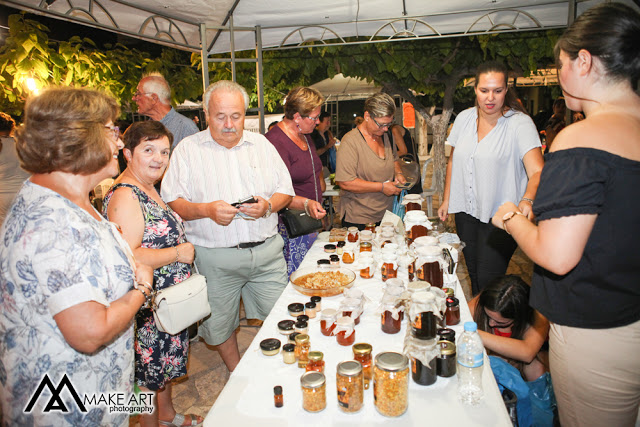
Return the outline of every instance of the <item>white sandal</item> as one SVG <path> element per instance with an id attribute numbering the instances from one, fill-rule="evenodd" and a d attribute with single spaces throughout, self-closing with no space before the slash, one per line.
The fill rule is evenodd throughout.
<path id="1" fill-rule="evenodd" d="M 179 427 L 183 426 L 186 416 L 182 414 L 176 413 L 172 422 L 159 420 L 159 424 L 161 425 L 173 427 Z M 201 422 L 197 422 L 198 418 L 195 414 L 187 414 L 191 419 L 191 424 L 188 425 L 194 427 L 201 425 Z"/>

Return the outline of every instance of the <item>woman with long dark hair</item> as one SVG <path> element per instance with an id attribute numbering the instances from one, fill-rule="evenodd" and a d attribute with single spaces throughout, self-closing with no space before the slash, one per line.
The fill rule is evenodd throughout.
<path id="1" fill-rule="evenodd" d="M 640 265 L 638 261 L 638 239 L 640 227 L 640 96 L 635 92 L 640 74 L 640 14 L 634 9 L 618 3 L 606 3 L 595 7 L 582 14 L 558 41 L 555 48 L 559 71 L 559 79 L 568 109 L 584 112 L 586 119 L 567 127 L 558 134 L 546 159 L 534 206 L 537 225 L 519 217 L 520 207 L 508 202 L 502 205 L 492 218 L 493 224 L 508 231 L 527 255 L 537 264 L 532 283 L 531 304 L 551 321 L 550 344 L 550 370 L 558 403 L 561 425 L 566 426 L 631 426 L 636 423 L 640 399 Z"/>
<path id="2" fill-rule="evenodd" d="M 483 343 L 489 352 L 504 358 L 518 369 L 526 381 L 533 381 L 546 371 L 543 362 L 538 358 L 541 348 L 548 337 L 549 323 L 542 315 L 529 306 L 530 287 L 520 277 L 513 275 L 508 275 L 493 280 L 481 293 L 469 302 L 469 306 Z"/>
<path id="3" fill-rule="evenodd" d="M 505 232 L 492 226 L 489 222 L 500 205 L 506 201 L 517 203 L 521 212 L 528 218 L 532 219 L 532 207 L 543 164 L 540 141 L 534 124 L 508 86 L 508 72 L 504 65 L 496 62 L 488 62 L 477 67 L 475 84 L 476 106 L 462 112 L 457 116 L 447 142 L 453 146 L 447 167 L 443 200 L 437 214 L 444 221 L 450 213 L 454 213 L 458 235 L 467 244 L 463 251 L 471 281 L 473 294 L 477 294 L 494 278 L 504 275 L 510 260 L 517 246 L 514 240 Z"/>

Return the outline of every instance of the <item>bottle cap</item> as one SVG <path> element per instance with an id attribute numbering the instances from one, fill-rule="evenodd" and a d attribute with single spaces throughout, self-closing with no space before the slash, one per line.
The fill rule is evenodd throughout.
<path id="1" fill-rule="evenodd" d="M 469 321 L 470 322 L 465 322 L 464 326 L 464 330 L 466 331 L 473 332 L 477 331 L 477 325 L 475 322 Z"/>
<path id="2" fill-rule="evenodd" d="M 275 386 L 274 389 L 274 394 L 277 395 L 282 395 L 282 387 L 280 386 Z"/>

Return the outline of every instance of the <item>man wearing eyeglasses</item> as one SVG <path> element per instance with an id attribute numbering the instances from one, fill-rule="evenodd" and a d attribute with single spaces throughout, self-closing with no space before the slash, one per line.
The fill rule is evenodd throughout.
<path id="1" fill-rule="evenodd" d="M 138 105 L 138 112 L 154 120 L 161 122 L 174 136 L 172 150 L 183 139 L 200 131 L 193 121 L 177 112 L 171 105 L 171 91 L 168 83 L 164 77 L 158 73 L 151 73 L 143 77 L 137 86 L 137 90 L 132 99 Z"/>

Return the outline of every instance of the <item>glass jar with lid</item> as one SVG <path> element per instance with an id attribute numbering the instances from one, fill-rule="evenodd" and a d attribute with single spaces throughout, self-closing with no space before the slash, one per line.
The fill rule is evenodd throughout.
<path id="1" fill-rule="evenodd" d="M 349 227 L 347 230 L 348 234 L 347 235 L 347 241 L 351 243 L 357 242 L 358 238 L 359 232 L 357 227 Z"/>
<path id="2" fill-rule="evenodd" d="M 358 343 L 353 345 L 352 349 L 353 351 L 354 359 L 360 363 L 362 367 L 363 372 L 364 386 L 365 390 L 369 388 L 370 383 L 371 379 L 372 381 L 373 369 L 372 346 L 367 343 Z"/>
<path id="3" fill-rule="evenodd" d="M 336 336 L 336 340 L 339 345 L 346 346 L 351 346 L 355 341 L 355 327 L 354 320 L 350 317 L 344 317 L 344 316 L 337 319 L 336 327 L 334 333 Z"/>
<path id="4" fill-rule="evenodd" d="M 440 353 L 437 358 L 437 375 L 443 377 L 450 377 L 456 374 L 456 347 L 454 343 L 449 341 L 438 341 L 438 345 L 440 350 Z"/>
<path id="5" fill-rule="evenodd" d="M 312 371 L 313 372 L 305 372 L 300 378 L 303 397 L 302 401 L 303 409 L 309 412 L 320 412 L 326 408 L 326 379 L 324 373 Z"/>
<path id="6" fill-rule="evenodd" d="M 351 264 L 354 262 L 355 258 L 356 249 L 355 244 L 347 244 L 343 249 L 342 258 L 342 262 L 345 264 Z"/>
<path id="7" fill-rule="evenodd" d="M 323 353 L 319 351 L 310 351 L 308 357 L 309 361 L 305 368 L 306 371 L 313 371 L 325 373 L 324 372 L 325 363 L 323 359 Z"/>
<path id="8" fill-rule="evenodd" d="M 337 316 L 337 310 L 329 308 L 322 311 L 320 315 L 320 321 L 321 333 L 326 336 L 330 336 L 335 328 L 336 324 Z"/>
<path id="9" fill-rule="evenodd" d="M 437 358 L 440 352 L 440 347 L 438 347 L 436 339 L 422 340 L 415 337 L 410 338 L 407 347 L 407 352 L 411 360 L 411 369 L 413 381 L 420 385 L 431 385 L 437 381 Z"/>
<path id="10" fill-rule="evenodd" d="M 338 402 L 338 406 L 343 412 L 352 413 L 356 413 L 362 408 L 363 404 L 364 385 L 362 365 L 357 361 L 347 361 L 337 364 L 336 382 Z"/>
<path id="11" fill-rule="evenodd" d="M 412 242 L 417 238 L 423 236 L 427 236 L 429 230 L 430 224 L 425 212 L 421 210 L 414 210 L 405 213 L 405 228 L 409 241 Z"/>
<path id="12" fill-rule="evenodd" d="M 382 300 L 380 309 L 381 313 L 381 328 L 384 333 L 391 334 L 395 334 L 399 332 L 401 328 L 404 315 L 404 308 L 397 297 L 392 295 L 385 295 Z"/>
<path id="13" fill-rule="evenodd" d="M 346 298 L 342 300 L 340 306 L 339 311 L 341 311 L 343 316 L 351 317 L 354 321 L 355 325 L 357 325 L 360 323 L 360 319 L 362 312 L 363 304 L 361 299 L 353 298 Z"/>
<path id="14" fill-rule="evenodd" d="M 447 326 L 451 326 L 456 325 L 460 323 L 460 313 L 459 300 L 454 297 L 448 297 L 446 300 L 446 308 L 445 317 Z"/>
<path id="15" fill-rule="evenodd" d="M 397 278 L 398 266 L 397 259 L 397 255 L 392 252 L 382 252 L 382 259 L 381 272 L 382 280 L 386 282 L 389 278 Z"/>
<path id="16" fill-rule="evenodd" d="M 409 366 L 408 365 L 408 358 L 403 354 L 392 352 L 384 352 L 378 354 L 375 358 L 373 383 L 374 389 L 374 401 L 376 409 L 380 414 L 389 417 L 396 417 L 405 413 L 408 407 Z"/>
<path id="17" fill-rule="evenodd" d="M 416 292 L 411 295 L 410 306 L 410 320 L 413 335 L 418 338 L 427 340 L 435 338 L 438 327 L 438 316 L 439 312 L 437 306 L 435 296 L 429 292 Z"/>
<path id="18" fill-rule="evenodd" d="M 374 223 L 367 223 L 363 231 L 368 231 L 372 233 L 375 233 L 376 229 L 376 224 Z"/>
<path id="19" fill-rule="evenodd" d="M 295 354 L 298 360 L 298 368 L 305 368 L 309 361 L 308 357 L 310 349 L 310 340 L 309 335 L 305 334 L 301 334 L 295 337 L 296 345 Z"/>
<path id="20" fill-rule="evenodd" d="M 374 259 L 373 254 L 366 252 L 360 254 L 358 262 L 360 269 L 360 277 L 365 279 L 369 279 L 374 277 L 374 272 L 376 265 L 376 263 Z"/>
<path id="21" fill-rule="evenodd" d="M 415 275 L 418 280 L 425 281 L 436 287 L 441 288 L 443 287 L 443 270 L 445 267 L 445 261 L 442 255 L 442 249 L 438 246 L 426 246 L 417 248 L 416 251 L 417 258 L 415 263 L 416 269 Z"/>
<path id="22" fill-rule="evenodd" d="M 403 203 L 405 206 L 405 212 L 416 211 L 422 211 L 422 203 L 424 200 L 420 194 L 406 194 L 403 199 Z"/>

